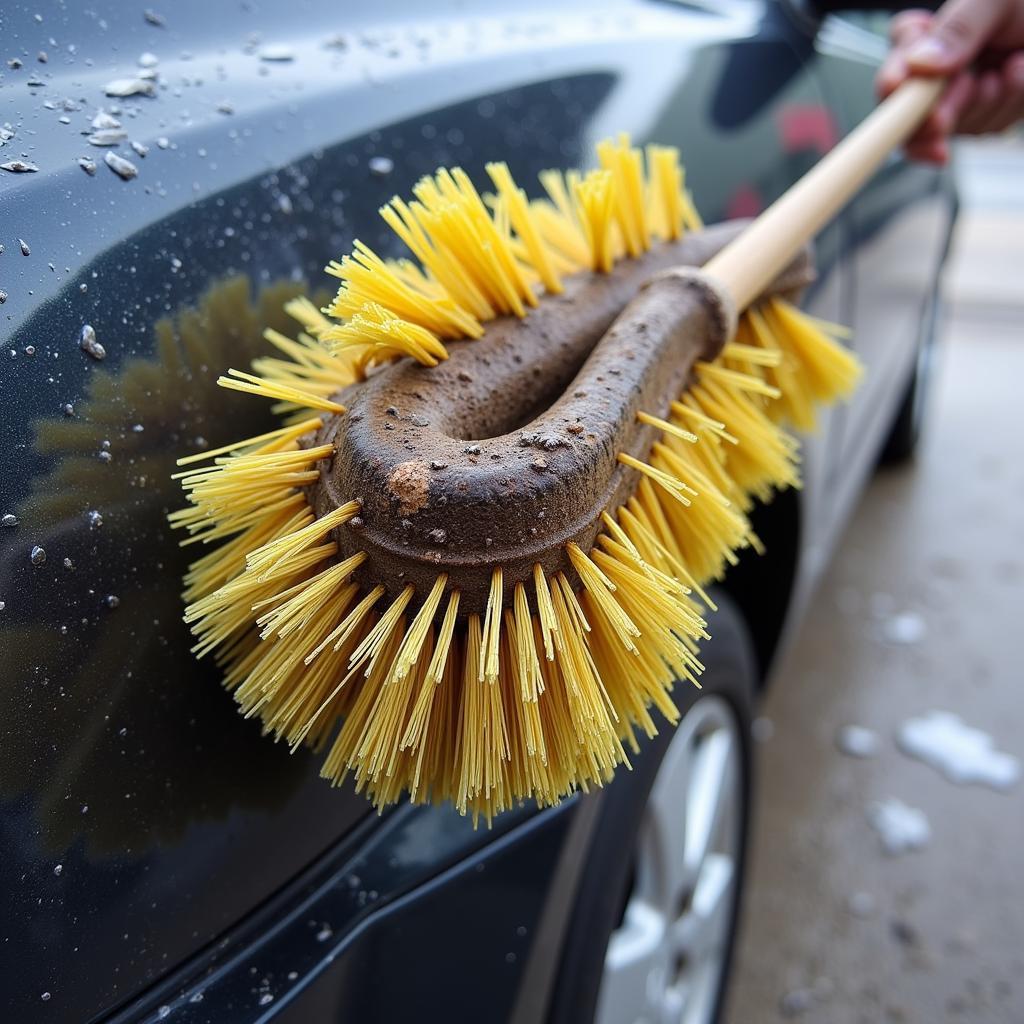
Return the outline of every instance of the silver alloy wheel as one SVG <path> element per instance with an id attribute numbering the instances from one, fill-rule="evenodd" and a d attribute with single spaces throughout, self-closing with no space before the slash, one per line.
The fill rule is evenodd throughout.
<path id="1" fill-rule="evenodd" d="M 740 863 L 744 790 L 741 766 L 742 750 L 737 721 L 727 702 L 711 695 L 699 698 L 679 724 L 656 775 L 640 828 L 634 882 L 621 925 L 610 935 L 594 1024 L 707 1024 L 711 1021 L 727 952 Z"/>

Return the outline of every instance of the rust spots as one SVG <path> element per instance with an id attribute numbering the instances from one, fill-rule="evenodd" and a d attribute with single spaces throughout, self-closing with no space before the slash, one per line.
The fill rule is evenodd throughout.
<path id="1" fill-rule="evenodd" d="M 414 459 L 396 465 L 388 478 L 388 488 L 390 495 L 399 502 L 399 511 L 404 516 L 414 514 L 426 506 L 428 502 L 429 481 L 430 471 L 427 463 L 422 460 Z"/>

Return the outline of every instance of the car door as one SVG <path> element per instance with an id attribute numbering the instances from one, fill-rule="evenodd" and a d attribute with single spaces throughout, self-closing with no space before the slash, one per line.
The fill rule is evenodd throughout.
<path id="1" fill-rule="evenodd" d="M 217 389 L 216 376 L 259 352 L 263 327 L 287 328 L 282 301 L 306 287 L 324 296 L 322 266 L 359 238 L 389 254 L 398 253 L 375 210 L 440 164 L 460 164 L 481 181 L 484 161 L 504 155 L 523 183 L 547 167 L 585 162 L 595 140 L 616 131 L 682 147 L 697 201 L 708 219 L 752 213 L 782 191 L 829 143 L 829 118 L 806 44 L 773 5 L 737 0 L 714 9 L 626 0 L 597 10 L 580 2 L 552 12 L 546 4 L 423 8 L 409 2 L 348 10 L 317 0 L 297 19 L 289 8 L 234 10 L 187 0 L 162 13 L 110 3 L 42 11 L 23 4 L 4 12 L 4 38 L 12 55 L 2 85 L 5 150 L 39 168 L 1 179 L 3 336 L 0 501 L 0 637 L 3 655 L 0 773 L 5 1009 L 18 1021 L 93 1019 L 122 1008 L 189 959 L 216 949 L 229 929 L 347 837 L 369 811 L 351 787 L 332 790 L 317 778 L 317 758 L 273 745 L 237 715 L 214 664 L 193 658 L 178 591 L 195 549 L 181 548 L 165 517 L 181 501 L 173 476 L 176 456 L 258 431 L 270 422 L 261 403 Z M 810 308 L 832 319 L 841 311 L 841 248 L 838 226 L 823 234 Z M 417 852 L 427 866 L 436 842 L 438 863 L 451 854 L 435 837 Z"/>

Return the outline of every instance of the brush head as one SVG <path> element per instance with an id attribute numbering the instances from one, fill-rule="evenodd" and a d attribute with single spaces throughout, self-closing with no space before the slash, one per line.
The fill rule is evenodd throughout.
<path id="1" fill-rule="evenodd" d="M 225 386 L 275 399 L 286 425 L 259 437 L 181 461 L 189 506 L 170 515 L 192 543 L 212 544 L 186 577 L 187 614 L 199 655 L 214 652 L 240 707 L 277 738 L 327 749 L 322 773 L 336 784 L 351 776 L 379 806 L 399 799 L 447 801 L 485 819 L 524 798 L 544 804 L 610 779 L 642 733 L 656 733 L 655 709 L 671 723 L 679 716 L 669 693 L 679 680 L 697 684 L 708 597 L 701 588 L 757 542 L 746 514 L 754 500 L 797 482 L 797 443 L 781 429 L 774 406 L 785 387 L 785 413 L 807 423 L 814 403 L 849 390 L 857 364 L 811 320 L 773 296 L 740 319 L 715 283 L 684 265 L 704 262 L 738 230 L 730 225 L 701 230 L 673 151 L 650 146 L 646 159 L 622 140 L 597 147 L 601 168 L 585 176 L 549 172 L 541 178 L 550 199 L 529 202 L 503 165 L 488 166 L 497 194 L 485 201 L 461 171 L 443 172 L 418 184 L 411 204 L 395 199 L 381 212 L 418 262 L 384 261 L 364 246 L 328 268 L 343 284 L 324 312 L 303 301 L 288 306 L 306 330 L 295 339 L 267 332 L 280 354 L 222 378 Z M 790 292 L 811 275 L 806 254 L 777 285 Z"/>
<path id="2" fill-rule="evenodd" d="M 361 503 L 359 515 L 333 531 L 340 553 L 367 555 L 356 576 L 362 582 L 381 582 L 392 597 L 410 583 L 419 594 L 428 592 L 440 570 L 448 574 L 449 586 L 461 592 L 461 614 L 485 613 L 494 568 L 501 567 L 506 605 L 518 584 L 530 582 L 536 564 L 548 575 L 561 571 L 576 579 L 566 548 L 572 542 L 588 551 L 601 527 L 602 512 L 621 505 L 634 489 L 638 472 L 618 460 L 620 452 L 644 460 L 659 430 L 637 420 L 638 411 L 664 408 L 682 392 L 696 361 L 715 359 L 736 325 L 727 297 L 694 271 L 682 276 L 678 267 L 704 262 L 739 230 L 726 224 L 659 247 L 604 274 L 583 273 L 567 281 L 563 292 L 534 309 L 526 320 L 507 316 L 491 323 L 482 339 L 452 343 L 445 363 L 432 369 L 405 359 L 339 395 L 348 412 L 325 423 L 310 444 L 335 443 L 335 455 L 320 463 L 320 478 L 309 489 L 310 502 L 319 517 L 354 497 Z"/>

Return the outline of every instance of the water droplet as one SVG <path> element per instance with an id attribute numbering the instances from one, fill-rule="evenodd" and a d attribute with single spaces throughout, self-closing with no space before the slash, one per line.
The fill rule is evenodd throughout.
<path id="1" fill-rule="evenodd" d="M 143 11 L 144 20 L 149 24 L 156 27 L 166 27 L 166 20 L 164 16 L 150 9 L 147 9 Z"/>
<path id="2" fill-rule="evenodd" d="M 37 172 L 39 169 L 37 165 L 29 161 L 17 159 L 0 164 L 0 169 L 13 173 L 30 173 Z"/>
<path id="3" fill-rule="evenodd" d="M 190 997 L 189 1002 L 195 1004 L 199 1003 L 203 1001 L 204 995 L 202 991 L 197 991 Z"/>
<path id="4" fill-rule="evenodd" d="M 136 177 L 138 173 L 137 167 L 130 161 L 116 153 L 111 151 L 105 154 L 105 162 L 109 168 L 123 180 L 127 181 Z"/>
<path id="5" fill-rule="evenodd" d="M 54 875 L 59 877 L 62 874 L 63 868 L 62 864 L 56 864 L 53 870 Z"/>
<path id="6" fill-rule="evenodd" d="M 155 85 L 151 80 L 140 77 L 116 79 L 104 85 L 104 91 L 107 96 L 123 98 L 138 95 L 153 96 L 155 92 Z"/>
<path id="7" fill-rule="evenodd" d="M 64 568 L 71 571 L 74 567 L 72 560 L 68 557 L 63 558 L 63 564 Z"/>
<path id="8" fill-rule="evenodd" d="M 120 602 L 119 598 L 115 595 L 108 595 L 105 599 L 106 606 L 111 609 L 115 609 L 119 606 Z"/>
<path id="9" fill-rule="evenodd" d="M 18 240 L 21 252 L 25 256 L 31 256 L 31 250 L 27 242 L 23 239 L 19 238 Z"/>
<path id="10" fill-rule="evenodd" d="M 170 140 L 166 137 L 161 136 L 157 138 L 156 142 L 158 147 L 162 150 L 166 150 L 170 145 Z"/>
<path id="11" fill-rule="evenodd" d="M 295 59 L 295 54 L 292 48 L 284 44 L 271 44 L 261 48 L 259 52 L 260 59 L 264 61 L 277 62 L 287 62 Z"/>
<path id="12" fill-rule="evenodd" d="M 70 417 L 74 416 L 74 409 L 73 404 L 67 403 L 61 408 L 65 416 Z"/>
<path id="13" fill-rule="evenodd" d="M 87 157 L 80 157 L 78 160 L 78 164 L 83 171 L 91 176 L 95 176 L 97 169 L 97 165 L 95 161 Z"/>
<path id="14" fill-rule="evenodd" d="M 98 147 L 104 147 L 117 145 L 127 139 L 127 132 L 122 129 L 105 129 L 92 133 L 87 137 L 87 141 L 91 144 Z"/>
<path id="15" fill-rule="evenodd" d="M 0 305 L 6 302 L 8 297 L 8 293 L 2 289 L 0 289 Z"/>
<path id="16" fill-rule="evenodd" d="M 12 528 L 19 525 L 19 520 L 14 514 L 8 513 L 3 515 L 2 519 L 0 519 L 0 524 L 5 527 Z"/>
<path id="17" fill-rule="evenodd" d="M 108 464 L 112 461 L 112 454 L 108 451 L 101 451 L 98 453 L 98 457 L 101 462 Z"/>
<path id="18" fill-rule="evenodd" d="M 317 933 L 316 937 L 318 942 L 324 942 L 330 939 L 333 935 L 333 931 L 329 925 L 324 925 Z"/>
<path id="19" fill-rule="evenodd" d="M 89 510 L 86 514 L 87 522 L 91 528 L 97 528 L 103 525 L 103 515 L 97 510 Z"/>
<path id="20" fill-rule="evenodd" d="M 265 992 L 259 997 L 258 1004 L 262 1006 L 267 1005 L 274 1001 L 274 997 L 270 992 Z"/>
<path id="21" fill-rule="evenodd" d="M 377 156 L 370 159 L 368 166 L 372 175 L 379 177 L 385 177 L 391 174 L 394 168 L 394 162 L 391 158 L 384 156 Z"/>
<path id="22" fill-rule="evenodd" d="M 106 351 L 102 344 L 98 342 L 94 328 L 88 324 L 84 324 L 80 330 L 79 343 L 79 347 L 88 355 L 97 360 L 103 360 L 106 356 Z"/>
<path id="23" fill-rule="evenodd" d="M 145 158 L 149 151 L 148 147 L 140 142 L 133 140 L 130 144 L 133 151 L 141 158 Z"/>
<path id="24" fill-rule="evenodd" d="M 158 1020 L 164 1020 L 170 1015 L 171 1009 L 169 1005 L 163 1005 L 158 1008 L 157 1014 Z"/>
<path id="25" fill-rule="evenodd" d="M 107 130 L 118 129 L 122 127 L 121 122 L 115 117 L 102 109 L 97 112 L 91 122 L 91 127 L 95 130 Z"/>
<path id="26" fill-rule="evenodd" d="M 32 547 L 30 554 L 30 560 L 32 565 L 41 566 L 46 562 L 46 551 L 41 547 L 37 545 Z"/>
<path id="27" fill-rule="evenodd" d="M 159 59 L 153 52 L 145 51 L 137 58 L 137 62 L 140 67 L 147 68 L 155 67 L 159 63 Z"/>
<path id="28" fill-rule="evenodd" d="M 46 991 L 41 994 L 42 1001 L 49 1001 L 51 998 L 51 993 L 48 991 Z"/>

